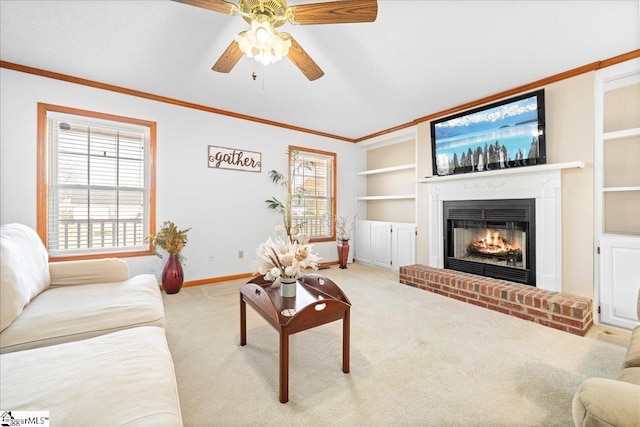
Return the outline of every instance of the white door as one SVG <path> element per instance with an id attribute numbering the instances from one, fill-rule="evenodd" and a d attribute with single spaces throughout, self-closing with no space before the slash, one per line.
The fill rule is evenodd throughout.
<path id="1" fill-rule="evenodd" d="M 416 261 L 415 250 L 416 226 L 413 224 L 393 223 L 392 238 L 392 270 L 398 271 L 401 266 L 413 265 Z"/>
<path id="2" fill-rule="evenodd" d="M 355 236 L 355 259 L 360 262 L 367 263 L 371 263 L 371 221 L 358 221 L 356 225 Z"/>
<path id="3" fill-rule="evenodd" d="M 602 237 L 600 244 L 601 267 L 600 274 L 601 291 L 600 300 L 601 311 L 600 316 L 600 322 L 624 328 L 631 329 L 640 323 L 637 318 L 637 299 L 640 288 L 640 242 L 637 237 L 607 235 Z"/>
<path id="4" fill-rule="evenodd" d="M 379 222 L 375 221 L 371 223 L 372 259 L 372 264 L 380 267 L 387 268 L 391 268 L 391 224 L 387 222 Z"/>

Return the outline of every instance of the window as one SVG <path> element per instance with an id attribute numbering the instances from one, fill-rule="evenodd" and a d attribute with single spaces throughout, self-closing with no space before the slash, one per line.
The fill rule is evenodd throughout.
<path id="1" fill-rule="evenodd" d="M 336 154 L 299 147 L 289 146 L 289 187 L 294 195 L 291 208 L 293 224 L 301 224 L 306 234 L 314 241 L 326 241 L 335 240 L 335 232 L 332 226 L 335 216 L 335 198 Z"/>
<path id="2" fill-rule="evenodd" d="M 155 123 L 134 119 L 51 105 L 38 104 L 38 231 L 52 258 L 97 258 L 105 256 L 129 256 L 152 254 L 150 244 L 144 240 L 155 227 L 155 173 L 153 169 L 155 154 Z"/>

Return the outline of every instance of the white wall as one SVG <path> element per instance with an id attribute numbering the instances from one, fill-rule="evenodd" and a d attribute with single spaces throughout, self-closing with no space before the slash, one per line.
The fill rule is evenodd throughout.
<path id="1" fill-rule="evenodd" d="M 267 209 L 263 200 L 282 194 L 282 189 L 271 184 L 266 173 L 272 169 L 287 171 L 287 147 L 291 144 L 337 153 L 337 214 L 353 216 L 355 212 L 355 193 L 354 170 L 356 151 L 354 144 L 328 138 L 201 111 L 4 69 L 0 70 L 0 223 L 20 222 L 35 228 L 37 219 L 36 202 L 36 141 L 37 103 L 41 102 L 148 120 L 157 122 L 157 200 L 156 221 L 158 226 L 165 220 L 172 220 L 181 228 L 191 227 L 188 243 L 183 253 L 187 260 L 184 268 L 186 281 L 199 280 L 253 272 L 255 248 L 269 236 L 273 236 L 273 227 L 280 222 L 279 216 Z M 262 173 L 255 173 L 207 168 L 207 145 L 244 149 L 262 153 Z M 150 272 L 159 276 L 165 261 L 155 257 L 126 258 L 132 274 Z M 313 249 L 326 261 L 337 261 L 336 242 L 316 243 Z M 237 258 L 240 250 L 244 251 L 244 259 Z M 209 253 L 214 254 L 214 262 L 209 262 Z M 215 93 L 211 92 L 212 104 L 215 104 Z"/>

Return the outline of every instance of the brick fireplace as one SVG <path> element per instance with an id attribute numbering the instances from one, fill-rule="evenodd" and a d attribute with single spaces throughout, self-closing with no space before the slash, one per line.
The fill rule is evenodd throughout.
<path id="1" fill-rule="evenodd" d="M 429 231 L 428 235 L 429 255 L 429 267 L 444 268 L 445 250 L 444 246 L 445 234 L 443 206 L 445 201 L 465 201 L 534 199 L 535 231 L 531 237 L 535 239 L 535 257 L 536 261 L 535 282 L 537 288 L 562 293 L 562 214 L 561 173 L 563 169 L 585 167 L 581 161 L 572 163 L 549 164 L 430 178 L 420 181 L 428 185 L 429 209 Z"/>
<path id="2" fill-rule="evenodd" d="M 491 171 L 429 178 L 419 181 L 428 185 L 429 205 L 429 231 L 428 236 L 429 264 L 400 267 L 400 282 L 409 285 L 527 320 L 582 336 L 593 323 L 592 300 L 562 293 L 562 212 L 561 175 L 562 169 L 584 167 L 582 161 L 558 164 L 549 164 Z M 452 271 L 446 262 L 449 255 L 445 247 L 448 232 L 445 217 L 445 202 L 461 202 L 482 205 L 484 201 L 503 200 L 508 204 L 523 199 L 532 200 L 535 228 L 527 239 L 534 239 L 535 277 L 524 284 L 516 283 L 507 276 L 487 277 L 476 271 Z"/>
<path id="3" fill-rule="evenodd" d="M 479 276 L 467 273 L 430 267 L 422 265 L 400 266 L 399 277 L 400 283 L 455 299 L 570 333 L 584 336 L 593 323 L 592 299 L 543 290 L 535 287 L 492 278 Z"/>

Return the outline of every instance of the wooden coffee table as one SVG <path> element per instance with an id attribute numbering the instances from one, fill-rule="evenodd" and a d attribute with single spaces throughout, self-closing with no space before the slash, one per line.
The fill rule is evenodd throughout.
<path id="1" fill-rule="evenodd" d="M 261 276 L 253 279 L 240 288 L 240 346 L 246 345 L 246 303 L 251 306 L 268 322 L 279 332 L 280 338 L 279 369 L 279 398 L 281 403 L 288 402 L 289 339 L 290 335 L 321 325 L 343 319 L 343 342 L 342 369 L 344 373 L 349 373 L 350 335 L 350 302 L 344 293 L 334 282 L 320 275 L 310 274 L 298 279 L 295 297 L 285 298 L 281 297 L 279 289 L 270 288 L 271 282 L 267 281 Z"/>

